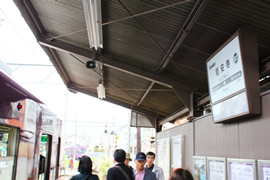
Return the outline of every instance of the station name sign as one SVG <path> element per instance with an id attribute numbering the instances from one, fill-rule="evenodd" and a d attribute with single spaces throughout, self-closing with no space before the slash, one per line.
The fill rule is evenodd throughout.
<path id="1" fill-rule="evenodd" d="M 214 54 L 210 56 L 206 62 L 207 70 L 209 91 L 211 102 L 212 114 L 214 122 L 221 122 L 226 120 L 230 120 L 244 116 L 255 114 L 259 114 L 261 111 L 260 105 L 259 82 L 259 75 L 257 43 L 256 34 L 252 31 L 248 29 L 240 29 L 223 44 Z"/>

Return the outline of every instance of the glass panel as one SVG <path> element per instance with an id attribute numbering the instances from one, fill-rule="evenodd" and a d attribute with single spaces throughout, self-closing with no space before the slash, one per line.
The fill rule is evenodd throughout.
<path id="1" fill-rule="evenodd" d="M 39 178 L 37 179 L 42 180 L 47 179 L 49 178 L 50 166 L 49 168 L 50 162 L 51 146 L 51 136 L 47 134 L 42 134 L 41 138 L 40 147 L 40 151 L 39 168 Z"/>
<path id="2" fill-rule="evenodd" d="M 14 172 L 13 167 L 15 167 L 15 163 L 16 163 L 15 159 L 14 159 L 17 152 L 18 137 L 17 136 L 18 129 L 6 126 L 0 126 L 0 179 L 11 180 Z"/>
<path id="3" fill-rule="evenodd" d="M 86 150 L 85 148 L 78 148 L 77 150 L 77 154 L 85 154 Z"/>
<path id="4" fill-rule="evenodd" d="M 0 133 L 0 157 L 7 156 L 8 146 L 8 141 L 9 133 Z"/>
<path id="5" fill-rule="evenodd" d="M 152 128 L 153 126 L 149 119 L 145 116 L 137 113 L 136 112 L 132 112 L 131 115 L 131 119 L 130 126 L 133 127 L 148 127 Z"/>

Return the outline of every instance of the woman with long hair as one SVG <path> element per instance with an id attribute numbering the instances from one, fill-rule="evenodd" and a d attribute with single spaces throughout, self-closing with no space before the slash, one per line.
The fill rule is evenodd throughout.
<path id="1" fill-rule="evenodd" d="M 80 174 L 76 175 L 71 178 L 71 180 L 99 180 L 99 179 L 97 175 L 93 175 L 92 172 L 92 161 L 90 157 L 85 155 L 81 157 L 79 163 L 78 172 L 79 170 Z"/>

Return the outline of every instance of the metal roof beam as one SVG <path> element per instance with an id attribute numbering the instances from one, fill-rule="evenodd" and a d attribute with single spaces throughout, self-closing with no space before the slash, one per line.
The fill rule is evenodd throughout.
<path id="1" fill-rule="evenodd" d="M 188 108 L 184 108 L 166 117 L 158 122 L 159 127 L 160 126 L 166 123 L 176 119 L 177 118 L 187 113 L 189 113 L 189 109 Z"/>
<path id="2" fill-rule="evenodd" d="M 164 70 L 168 64 L 171 60 L 176 51 L 177 51 L 182 43 L 193 26 L 209 2 L 211 0 L 198 0 L 192 11 L 188 17 L 185 23 L 181 29 L 178 34 L 167 53 L 161 62 L 158 70 L 160 72 L 164 71 Z"/>
<path id="3" fill-rule="evenodd" d="M 193 102 L 192 104 L 193 100 L 193 95 L 194 94 L 183 91 L 174 89 L 175 92 L 178 97 L 185 105 L 189 110 L 189 111 L 193 110 Z"/>
<path id="4" fill-rule="evenodd" d="M 126 17 L 111 21 L 103 23 L 102 22 L 102 26 L 117 22 L 132 18 L 133 18 L 143 15 L 154 12 L 164 9 L 172 7 L 177 5 L 186 3 L 192 1 L 190 0 L 185 0 L 180 2 L 179 2 L 169 5 L 154 9 L 144 12 L 137 14 L 131 15 Z M 123 5 L 121 1 L 119 2 Z"/>
<path id="5" fill-rule="evenodd" d="M 24 19 L 27 23 L 28 25 L 31 29 L 35 36 L 36 36 L 39 34 L 43 34 L 43 35 L 47 34 L 47 33 L 40 20 L 35 10 L 34 9 L 32 4 L 30 0 L 13 0 L 16 5 L 20 11 Z"/>
<path id="6" fill-rule="evenodd" d="M 152 82 L 146 91 L 143 95 L 142 97 L 137 104 L 137 106 L 139 106 L 148 94 L 152 88 L 155 83 L 153 82 Z"/>
<path id="7" fill-rule="evenodd" d="M 165 77 L 155 73 L 138 68 L 137 67 L 122 63 L 123 62 L 115 61 L 114 59 L 106 57 L 105 56 L 100 54 L 96 54 L 96 59 L 94 60 L 104 63 L 105 66 L 110 67 L 129 74 L 139 77 L 144 79 L 170 88 L 174 88 L 182 90 L 188 92 L 193 92 L 196 94 L 202 95 L 208 91 L 202 87 L 194 87 L 190 85 Z M 84 58 L 91 59 L 92 55 L 92 51 L 83 48 L 55 39 L 51 41 L 50 42 L 49 38 L 44 37 L 40 37 L 39 40 L 40 45 L 48 47 L 57 50 L 67 53 L 79 56 Z"/>

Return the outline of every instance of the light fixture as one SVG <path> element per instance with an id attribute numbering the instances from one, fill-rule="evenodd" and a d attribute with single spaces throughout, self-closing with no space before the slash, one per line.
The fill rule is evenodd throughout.
<path id="1" fill-rule="evenodd" d="M 99 83 L 99 87 L 98 85 L 97 90 L 98 98 L 102 99 L 106 97 L 105 94 L 105 88 L 102 83 Z"/>
<path id="2" fill-rule="evenodd" d="M 97 51 L 98 49 L 99 48 L 103 48 L 102 26 L 101 5 L 101 0 L 83 0 L 83 4 L 85 17 L 87 29 L 88 36 L 90 48 L 95 48 Z"/>

